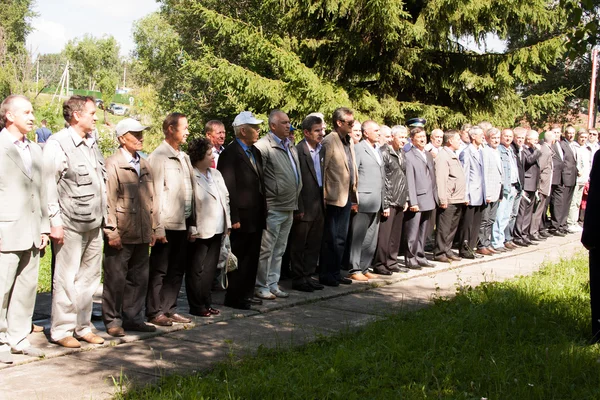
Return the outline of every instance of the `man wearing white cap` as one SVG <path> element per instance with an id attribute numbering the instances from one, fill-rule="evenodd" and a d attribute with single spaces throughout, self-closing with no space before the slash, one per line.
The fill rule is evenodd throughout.
<path id="1" fill-rule="evenodd" d="M 236 116 L 232 124 L 236 137 L 223 151 L 220 156 L 217 168 L 222 174 L 230 196 L 230 212 L 232 228 L 230 236 L 232 252 L 238 259 L 238 269 L 228 274 L 229 284 L 223 305 L 239 309 L 250 309 L 251 305 L 262 303 L 261 299 L 253 299 L 262 236 L 266 217 L 265 213 L 266 207 L 264 193 L 262 158 L 260 153 L 254 146 L 258 139 L 261 124 L 263 120 L 257 119 L 250 111 L 245 111 Z"/>
<path id="2" fill-rule="evenodd" d="M 152 170 L 148 162 L 140 157 L 137 152 L 143 149 L 143 131 L 148 128 L 132 118 L 125 118 L 116 125 L 116 136 L 120 146 L 116 153 L 106 160 L 107 178 L 108 217 L 104 229 L 105 238 L 104 279 L 102 310 L 102 316 L 109 335 L 117 337 L 124 336 L 124 330 L 147 332 L 155 331 L 156 327 L 144 323 L 143 309 L 148 285 L 149 267 L 149 246 L 153 246 L 156 240 L 156 232 L 160 227 L 158 217 L 158 203 L 155 199 Z"/>

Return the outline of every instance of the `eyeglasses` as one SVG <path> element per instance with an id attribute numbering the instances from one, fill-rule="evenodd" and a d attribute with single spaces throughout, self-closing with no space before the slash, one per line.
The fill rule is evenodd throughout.
<path id="1" fill-rule="evenodd" d="M 345 123 L 349 126 L 353 126 L 355 122 L 354 120 L 349 120 L 347 121 L 342 121 Z"/>
<path id="2" fill-rule="evenodd" d="M 599 134 L 596 132 L 590 132 L 589 135 L 592 136 L 596 136 Z"/>

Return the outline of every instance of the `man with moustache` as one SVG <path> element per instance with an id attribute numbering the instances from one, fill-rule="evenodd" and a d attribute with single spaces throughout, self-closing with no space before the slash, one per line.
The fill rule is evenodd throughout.
<path id="1" fill-rule="evenodd" d="M 44 148 L 44 180 L 47 187 L 48 211 L 51 229 L 50 237 L 54 243 L 56 261 L 53 282 L 51 333 L 51 341 L 68 348 L 80 348 L 80 340 L 95 344 L 102 344 L 105 340 L 92 332 L 93 326 L 91 319 L 93 296 L 100 283 L 102 259 L 102 227 L 106 220 L 107 204 L 105 183 L 106 179 L 105 161 L 93 135 L 97 119 L 95 101 L 92 97 L 75 95 L 63 103 L 63 115 L 69 127 L 51 136 Z"/>
<path id="2" fill-rule="evenodd" d="M 158 215 L 162 227 L 154 232 L 157 239 L 150 256 L 150 267 L 149 284 L 146 302 L 146 315 L 150 323 L 160 326 L 170 326 L 174 323 L 190 323 L 190 319 L 177 313 L 177 299 L 183 280 L 186 264 L 184 259 L 188 242 L 187 233 L 188 226 L 193 220 L 193 202 L 194 178 L 193 169 L 188 155 L 180 149 L 189 135 L 187 116 L 180 113 L 171 113 L 164 119 L 162 127 L 165 139 L 148 158 L 154 177 L 154 193 L 159 202 Z"/>
<path id="3" fill-rule="evenodd" d="M 491 244 L 493 226 L 495 222 L 497 214 L 500 199 L 502 195 L 502 175 L 503 171 L 502 167 L 502 163 L 498 149 L 500 141 L 500 131 L 496 128 L 492 127 L 486 131 L 485 135 L 487 143 L 482 150 L 483 155 L 485 190 L 486 206 L 482 214 L 481 225 L 479 231 L 479 240 L 477 254 L 488 255 L 496 253 Z"/>
<path id="4" fill-rule="evenodd" d="M 429 222 L 438 201 L 438 197 L 434 164 L 432 155 L 424 150 L 427 141 L 425 130 L 421 127 L 416 127 L 410 130 L 411 146 L 406 153 L 406 172 L 409 194 L 409 208 L 405 216 L 405 232 L 407 239 L 407 248 L 405 254 L 406 268 L 417 269 L 424 267 L 434 267 L 434 265 L 426 259 L 424 251 L 425 239 Z"/>
<path id="5" fill-rule="evenodd" d="M 42 172 L 42 149 L 25 137 L 33 128 L 34 115 L 32 106 L 28 99 L 19 95 L 10 95 L 0 105 L 0 189 L 0 268 L 2 275 L 0 282 L 0 293 L 2 300 L 0 307 L 0 363 L 11 364 L 13 360 L 11 353 L 15 353 L 35 357 L 43 357 L 44 353 L 39 349 L 32 347 L 27 338 L 31 329 L 36 296 L 40 252 L 48 245 L 50 229 L 46 193 Z"/>
<path id="6" fill-rule="evenodd" d="M 449 130 L 444 134 L 443 145 L 435 159 L 435 173 L 439 202 L 436 218 L 437 222 L 436 243 L 434 251 L 434 260 L 441 262 L 448 262 L 462 260 L 451 249 L 453 240 L 458 228 L 458 224 L 464 211 L 466 203 L 466 185 L 465 174 L 456 152 L 460 147 L 461 140 L 459 132 L 455 130 Z"/>
<path id="7" fill-rule="evenodd" d="M 382 201 L 384 180 L 384 166 L 379 147 L 380 126 L 374 121 L 369 120 L 364 122 L 362 126 L 363 140 L 355 146 L 355 156 L 358 173 L 358 211 L 352 222 L 352 239 L 350 245 L 350 268 L 349 273 L 350 279 L 358 281 L 366 281 L 377 277 L 368 270 L 371 264 L 376 247 Z"/>
<path id="8" fill-rule="evenodd" d="M 317 116 L 307 116 L 302 123 L 302 130 L 305 138 L 296 145 L 302 179 L 302 187 L 298 201 L 298 209 L 294 213 L 294 220 L 292 226 L 290 238 L 291 245 L 290 249 L 292 284 L 293 289 L 305 292 L 324 289 L 324 286 L 312 279 L 311 275 L 315 272 L 319 259 L 323 232 L 324 218 L 324 208 L 322 188 L 322 171 L 320 154 L 321 145 L 324 135 L 324 125 L 322 119 Z"/>
<path id="9" fill-rule="evenodd" d="M 225 149 L 221 154 L 219 163 L 217 167 L 223 177 L 229 193 L 232 229 L 230 236 L 232 253 L 238 258 L 238 268 L 228 274 L 229 284 L 225 297 L 224 305 L 233 308 L 247 310 L 254 304 L 262 304 L 262 300 L 254 298 L 254 288 L 256 280 L 262 235 L 266 218 L 266 204 L 264 194 L 262 159 L 260 152 L 253 146 L 258 140 L 260 129 L 263 120 L 258 119 L 249 111 L 244 111 L 237 115 L 232 123 L 236 137 Z"/>

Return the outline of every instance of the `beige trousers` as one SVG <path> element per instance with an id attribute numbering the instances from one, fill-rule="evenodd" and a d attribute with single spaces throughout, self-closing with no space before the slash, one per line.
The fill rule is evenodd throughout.
<path id="1" fill-rule="evenodd" d="M 32 318 L 35 304 L 39 262 L 39 251 L 36 247 L 30 250 L 15 252 L 0 252 L 0 294 L 2 301 L 0 309 L 0 352 L 13 350 L 20 351 L 31 346 L 27 338 L 31 330 Z"/>
<path id="2" fill-rule="evenodd" d="M 91 317 L 93 301 L 93 296 L 100 283 L 102 256 L 102 231 L 99 227 L 83 233 L 73 231 L 65 227 L 64 232 L 64 244 L 55 246 L 56 260 L 53 284 L 51 329 L 51 340 L 56 341 L 69 336 L 81 337 L 92 331 Z"/>

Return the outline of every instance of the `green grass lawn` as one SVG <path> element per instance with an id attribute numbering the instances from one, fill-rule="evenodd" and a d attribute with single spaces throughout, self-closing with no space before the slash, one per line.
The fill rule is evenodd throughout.
<path id="1" fill-rule="evenodd" d="M 347 332 L 297 348 L 273 350 L 259 349 L 257 356 L 221 364 L 209 372 L 187 376 L 166 377 L 159 385 L 133 390 L 122 397 L 129 399 L 429 399 L 600 399 L 600 346 L 586 344 L 590 332 L 589 289 L 587 282 L 587 256 L 583 256 L 546 266 L 541 272 L 504 283 L 489 283 L 475 289 L 463 289 L 453 299 L 438 299 L 434 306 L 416 312 L 399 314 L 369 325 L 357 332 Z"/>
<path id="2" fill-rule="evenodd" d="M 49 244 L 46 248 L 45 255 L 44 257 L 40 258 L 40 264 L 38 278 L 38 287 L 37 289 L 38 293 L 50 292 L 52 283 L 51 278 L 51 260 L 52 254 L 51 249 Z"/>

